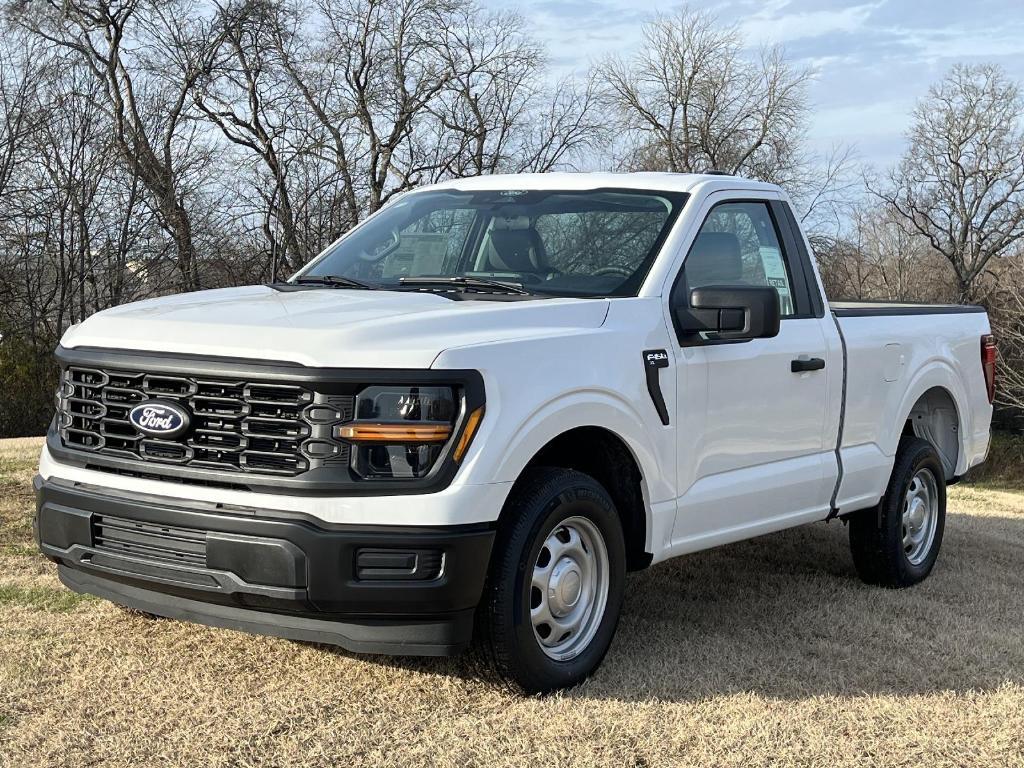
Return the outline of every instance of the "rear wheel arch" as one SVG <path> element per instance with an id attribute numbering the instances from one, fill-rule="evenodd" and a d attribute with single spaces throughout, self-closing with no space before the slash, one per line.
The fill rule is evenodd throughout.
<path id="1" fill-rule="evenodd" d="M 888 432 L 881 446 L 886 456 L 895 456 L 901 440 L 908 435 L 920 437 L 933 445 L 940 454 L 947 481 L 964 473 L 969 452 L 969 437 L 973 428 L 969 391 L 963 378 L 957 370 L 944 360 L 932 360 L 913 376 L 903 394 L 898 408 L 890 412 L 893 420 L 888 422 Z"/>
<path id="2" fill-rule="evenodd" d="M 938 385 L 930 388 L 921 394 L 910 408 L 903 426 L 902 436 L 914 436 L 929 442 L 941 458 L 947 481 L 952 479 L 956 474 L 963 448 L 964 427 L 955 396 L 948 388 Z"/>

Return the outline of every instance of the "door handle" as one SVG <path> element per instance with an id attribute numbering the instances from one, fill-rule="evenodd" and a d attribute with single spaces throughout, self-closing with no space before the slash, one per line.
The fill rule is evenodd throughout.
<path id="1" fill-rule="evenodd" d="M 816 371 L 824 369 L 826 364 L 824 359 L 820 358 L 811 358 L 807 359 L 796 359 L 791 362 L 791 372 L 798 373 Z"/>

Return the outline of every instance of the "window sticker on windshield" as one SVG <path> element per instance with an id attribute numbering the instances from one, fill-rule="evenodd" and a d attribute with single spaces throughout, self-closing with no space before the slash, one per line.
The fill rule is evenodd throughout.
<path id="1" fill-rule="evenodd" d="M 450 233 L 402 233 L 400 245 L 389 255 L 383 270 L 383 277 L 393 278 L 398 277 L 432 275 L 442 273 L 450 237 Z"/>
<path id="2" fill-rule="evenodd" d="M 767 284 L 779 292 L 782 315 L 793 314 L 793 307 L 787 272 L 780 249 L 770 246 L 760 246 L 759 251 Z"/>

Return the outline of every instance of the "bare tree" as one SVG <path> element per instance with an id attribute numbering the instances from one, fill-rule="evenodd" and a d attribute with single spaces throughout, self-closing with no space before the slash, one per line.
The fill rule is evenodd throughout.
<path id="1" fill-rule="evenodd" d="M 440 53 L 449 15 L 457 6 L 458 0 L 318 0 L 328 30 L 323 43 L 336 54 L 339 79 L 345 85 L 333 99 L 330 93 L 321 94 L 331 104 L 326 113 L 339 122 L 354 121 L 361 148 L 365 149 L 365 179 L 367 183 L 367 212 L 374 212 L 396 194 L 422 183 L 436 168 L 437 160 L 431 148 L 423 143 L 422 123 L 432 119 L 427 106 L 447 87 L 454 73 Z"/>
<path id="2" fill-rule="evenodd" d="M 0 49 L 0 139 L 0 199 L 2 199 L 18 163 L 22 143 L 38 126 L 38 114 L 33 113 L 32 104 L 37 83 L 31 63 L 36 52 L 34 41 L 23 36 L 9 37 L 10 45 Z"/>
<path id="3" fill-rule="evenodd" d="M 516 13 L 488 12 L 463 0 L 320 0 L 320 17 L 330 34 L 315 45 L 293 33 L 280 36 L 283 64 L 321 124 L 349 190 L 364 188 L 365 203 L 358 206 L 354 195 L 350 201 L 353 217 L 372 212 L 396 194 L 422 183 L 451 177 L 507 171 L 547 171 L 571 163 L 583 150 L 597 146 L 603 134 L 596 112 L 595 91 L 566 80 L 553 84 L 546 83 L 545 55 L 525 31 L 523 20 Z"/>
<path id="4" fill-rule="evenodd" d="M 605 151 L 609 146 L 613 132 L 601 112 L 599 94 L 593 79 L 582 85 L 569 78 L 560 81 L 544 93 L 528 123 L 519 158 L 519 163 L 510 169 L 516 172 L 551 172 L 563 167 L 578 169 L 583 165 L 590 165 L 585 170 L 593 170 L 602 167 Z M 596 157 L 596 161 L 586 159 Z"/>
<path id="5" fill-rule="evenodd" d="M 289 125 L 300 102 L 279 71 L 276 48 L 278 16 L 275 6 L 262 0 L 246 0 L 240 3 L 222 6 L 210 31 L 208 68 L 195 84 L 192 97 L 197 107 L 222 133 L 230 142 L 254 153 L 264 165 L 271 182 L 271 194 L 265 197 L 268 215 L 265 221 L 265 232 L 279 265 L 289 272 L 302 265 L 308 258 L 301 245 L 287 178 L 288 158 L 296 153 L 294 145 L 288 146 Z"/>
<path id="6" fill-rule="evenodd" d="M 601 145 L 605 131 L 596 113 L 597 97 L 592 85 L 581 87 L 570 78 L 549 85 L 545 80 L 546 56 L 542 48 L 526 34 L 524 20 L 516 13 L 483 11 L 467 3 L 451 10 L 440 50 L 451 76 L 448 83 L 427 106 L 437 120 L 427 144 L 436 146 L 435 178 L 455 177 L 504 172 L 547 172 L 577 158 L 581 152 Z"/>
<path id="7" fill-rule="evenodd" d="M 197 137 L 190 129 L 187 112 L 196 78 L 208 67 L 209 45 L 204 36 L 191 33 L 190 24 L 196 17 L 187 12 L 188 5 L 147 0 L 39 0 L 31 3 L 15 0 L 7 5 L 8 16 L 45 41 L 75 54 L 103 86 L 103 99 L 110 118 L 112 135 L 121 156 L 148 191 L 161 221 L 176 245 L 179 268 L 185 288 L 199 287 L 200 277 L 190 215 L 183 186 L 184 168 Z"/>
<path id="8" fill-rule="evenodd" d="M 896 211 L 887 207 L 873 207 L 862 204 L 848 208 L 843 234 L 834 237 L 817 236 L 813 238 L 820 273 L 828 295 L 834 299 L 913 301 L 949 301 L 955 291 L 951 273 L 941 256 L 918 238 Z"/>
<path id="9" fill-rule="evenodd" d="M 863 195 L 863 179 L 855 149 L 848 145 L 834 144 L 828 152 L 818 158 L 801 152 L 787 171 L 787 178 L 779 181 L 786 189 L 795 205 L 800 222 L 805 230 L 817 234 L 842 228 L 851 210 L 857 208 Z"/>
<path id="10" fill-rule="evenodd" d="M 449 81 L 426 106 L 437 120 L 433 131 L 442 143 L 437 146 L 437 176 L 478 175 L 507 166 L 518 152 L 517 135 L 539 86 L 536 71 L 543 63 L 543 54 L 539 46 L 526 36 L 521 17 L 509 12 L 482 13 L 473 6 L 464 5 L 445 15 L 446 29 L 438 38 L 438 53 L 443 58 Z"/>
<path id="11" fill-rule="evenodd" d="M 138 254 L 138 233 L 153 225 L 140 202 L 141 192 L 137 178 L 127 173 L 111 140 L 106 112 L 102 107 L 102 86 L 79 61 L 51 52 L 37 52 L 31 61 L 33 130 L 23 137 L 19 147 L 20 157 L 10 181 L 11 194 L 0 197 L 0 270 L 8 269 L 12 278 L 3 281 L 0 324 L 27 336 L 32 344 L 48 349 L 67 326 L 103 308 L 138 296 L 137 287 L 129 286 L 129 253 Z"/>
<path id="12" fill-rule="evenodd" d="M 887 185 L 870 184 L 873 192 L 902 216 L 909 228 L 949 261 L 956 275 L 958 300 L 977 300 L 979 280 L 992 259 L 1009 252 L 1024 236 L 1024 103 L 1018 85 L 1008 80 L 1003 71 L 995 65 L 957 65 L 915 108 L 905 156 L 890 172 Z"/>
<path id="13" fill-rule="evenodd" d="M 981 294 L 988 308 L 990 321 L 999 345 L 996 400 L 998 405 L 1007 406 L 1019 415 L 1024 412 L 1024 279 L 1024 249 L 1017 249 L 1012 253 L 1004 255 L 990 265 L 976 289 Z"/>
<path id="14" fill-rule="evenodd" d="M 776 181 L 787 174 L 796 161 L 807 109 L 806 88 L 811 72 L 790 66 L 780 48 L 767 48 L 754 60 L 744 55 L 742 37 L 737 27 L 723 25 L 710 13 L 684 8 L 674 16 L 661 15 L 643 27 L 643 43 L 638 53 L 628 58 L 609 56 L 596 67 L 596 75 L 605 87 L 605 100 L 628 134 L 629 146 L 623 163 L 631 169 L 699 172 L 714 169 Z"/>
<path id="15" fill-rule="evenodd" d="M 327 219 L 336 221 L 332 239 L 361 220 L 368 189 L 362 171 L 368 151 L 363 141 L 350 101 L 344 95 L 347 84 L 345 69 L 339 62 L 340 51 L 317 40 L 312 40 L 305 33 L 309 8 L 300 2 L 279 8 L 274 32 L 277 52 L 291 86 L 305 104 L 308 116 L 298 127 L 308 135 L 310 148 L 307 157 L 326 162 L 333 168 L 340 184 L 340 215 Z"/>

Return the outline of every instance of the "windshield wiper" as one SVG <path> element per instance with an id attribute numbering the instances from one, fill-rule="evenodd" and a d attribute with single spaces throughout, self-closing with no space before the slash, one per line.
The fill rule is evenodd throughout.
<path id="1" fill-rule="evenodd" d="M 517 284 L 483 278 L 464 276 L 455 276 L 453 277 L 402 277 L 399 281 L 400 285 L 413 288 L 428 289 L 474 291 L 497 293 L 507 293 L 519 295 L 531 295 L 530 291 Z"/>
<path id="2" fill-rule="evenodd" d="M 293 284 L 323 285 L 329 287 L 350 288 L 372 290 L 376 290 L 377 286 L 371 285 L 355 279 L 339 275 L 318 275 L 314 276 L 301 277 L 291 282 Z"/>

